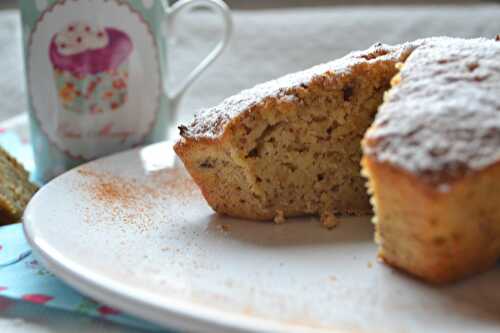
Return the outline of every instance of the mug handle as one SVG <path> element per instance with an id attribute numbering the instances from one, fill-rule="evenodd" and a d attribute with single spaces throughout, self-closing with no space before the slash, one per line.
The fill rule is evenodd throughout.
<path id="1" fill-rule="evenodd" d="M 167 95 L 173 106 L 174 113 L 175 113 L 180 99 L 182 97 L 186 90 L 195 80 L 222 52 L 228 44 L 232 31 L 232 20 L 229 7 L 221 0 L 181 0 L 170 7 L 165 6 L 166 13 L 168 18 L 173 25 L 178 14 L 185 9 L 197 6 L 211 9 L 220 14 L 223 20 L 223 35 L 221 39 L 213 49 L 208 54 L 204 59 L 200 61 L 196 67 L 187 75 L 174 92 Z"/>

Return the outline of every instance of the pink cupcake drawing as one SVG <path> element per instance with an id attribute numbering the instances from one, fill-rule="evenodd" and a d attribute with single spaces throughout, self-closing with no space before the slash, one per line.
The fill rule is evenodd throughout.
<path id="1" fill-rule="evenodd" d="M 127 102 L 128 72 L 128 65 L 129 57 L 133 49 L 133 45 L 129 36 L 124 32 L 114 28 L 99 28 L 83 22 L 76 22 L 68 25 L 52 37 L 49 49 L 49 57 L 53 67 L 54 79 L 60 104 L 65 111 L 80 114 L 98 114 L 118 111 Z"/>

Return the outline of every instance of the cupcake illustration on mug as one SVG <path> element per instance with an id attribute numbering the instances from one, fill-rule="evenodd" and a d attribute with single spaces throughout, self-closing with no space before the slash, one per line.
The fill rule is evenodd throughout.
<path id="1" fill-rule="evenodd" d="M 124 32 L 114 28 L 101 28 L 82 22 L 76 22 L 67 25 L 64 29 L 54 34 L 51 40 L 49 48 L 49 57 L 53 68 L 55 84 L 60 105 L 64 111 L 76 114 L 100 114 L 114 112 L 118 112 L 127 100 L 128 74 L 128 59 L 134 47 L 129 36 Z"/>

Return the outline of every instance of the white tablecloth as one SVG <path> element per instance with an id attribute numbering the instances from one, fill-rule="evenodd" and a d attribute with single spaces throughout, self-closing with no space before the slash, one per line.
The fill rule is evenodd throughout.
<path id="1" fill-rule="evenodd" d="M 235 32 L 230 46 L 217 62 L 191 87 L 181 105 L 180 121 L 187 121 L 195 110 L 221 101 L 224 97 L 262 81 L 338 57 L 354 49 L 365 48 L 377 41 L 393 43 L 429 36 L 442 35 L 469 37 L 483 36 L 492 37 L 500 32 L 500 5 L 489 5 L 458 7 L 350 7 L 234 12 Z M 3 12 L 0 16 L 0 121 L 26 110 L 26 104 L 21 57 L 21 36 L 18 12 Z M 83 318 L 55 310 L 40 310 L 34 305 L 19 306 L 19 311 L 3 311 L 0 303 L 0 333 L 41 332 L 111 332 L 124 331 L 121 327 Z M 218 20 L 207 13 L 198 11 L 182 16 L 178 24 L 177 37 L 172 46 L 170 66 L 175 77 L 179 77 L 188 71 L 213 43 L 219 29 Z"/>

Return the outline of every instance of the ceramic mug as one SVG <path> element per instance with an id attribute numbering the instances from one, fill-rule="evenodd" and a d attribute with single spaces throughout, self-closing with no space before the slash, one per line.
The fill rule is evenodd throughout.
<path id="1" fill-rule="evenodd" d="M 170 6 L 166 0 L 19 0 L 23 27 L 27 88 L 29 96 L 31 131 L 38 180 L 46 181 L 79 164 L 98 157 L 140 145 L 164 140 L 169 126 L 173 125 L 179 100 L 187 88 L 204 69 L 222 52 L 228 41 L 232 27 L 229 9 L 222 0 L 182 0 Z M 169 30 L 180 11 L 193 6 L 207 7 L 219 13 L 224 23 L 223 37 L 215 47 L 184 80 L 173 87 L 169 84 L 166 59 Z"/>

